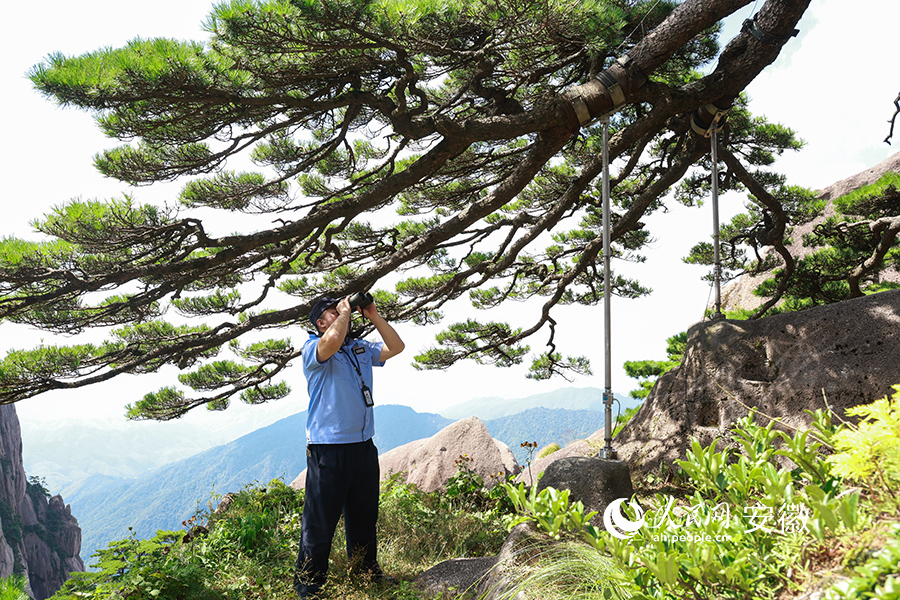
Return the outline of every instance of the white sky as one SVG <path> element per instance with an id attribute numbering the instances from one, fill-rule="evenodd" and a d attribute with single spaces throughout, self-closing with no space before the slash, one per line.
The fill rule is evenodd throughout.
<path id="1" fill-rule="evenodd" d="M 29 236 L 28 222 L 54 205 L 75 197 L 106 198 L 130 191 L 124 184 L 100 177 L 92 168 L 92 156 L 116 143 L 100 135 L 88 114 L 57 108 L 33 91 L 24 73 L 51 52 L 78 54 L 106 46 L 118 47 L 137 36 L 204 39 L 201 25 L 211 4 L 206 0 L 160 0 L 152 4 L 93 0 L 77 3 L 46 0 L 38 4 L 17 2 L 5 6 L 6 33 L 2 38 L 0 113 L 5 117 L 5 139 L 0 156 L 4 185 L 0 235 Z M 900 3 L 871 0 L 814 0 L 799 27 L 802 33 L 788 43 L 778 60 L 748 88 L 753 112 L 794 128 L 807 143 L 805 150 L 782 158 L 775 168 L 788 174 L 791 182 L 817 189 L 883 161 L 900 146 L 900 124 L 894 148 L 883 143 L 900 85 L 896 56 Z M 613 299 L 613 390 L 623 395 L 636 386 L 620 367 L 625 360 L 664 359 L 665 339 L 699 320 L 710 297 L 710 287 L 699 279 L 707 269 L 685 265 L 680 261 L 692 245 L 712 230 L 709 204 L 701 209 L 679 209 L 647 220 L 657 240 L 647 253 L 647 263 L 626 270 L 655 291 L 650 297 L 633 301 Z M 585 354 L 592 360 L 595 376 L 538 383 L 524 378 L 528 365 L 507 370 L 462 363 L 445 372 L 417 372 L 409 366 L 412 355 L 429 344 L 429 334 L 401 324 L 408 350 L 376 375 L 376 402 L 407 404 L 420 411 L 431 411 L 476 397 L 495 396 L 520 397 L 569 385 L 604 387 L 602 306 L 570 308 L 558 314 L 557 344 L 564 354 Z M 175 379 L 171 371 L 164 377 L 134 377 L 93 388 L 50 394 L 18 403 L 17 409 L 23 421 L 92 416 L 121 418 L 124 405 Z M 289 376 L 294 394 L 267 407 L 253 407 L 255 420 L 262 414 L 282 416 L 306 409 L 305 383 L 298 364 Z M 1 325 L 0 352 L 52 341 L 41 334 Z M 742 196 L 725 196 L 720 209 L 723 223 L 742 210 Z M 155 197 L 151 187 L 134 191 L 138 202 Z M 752 12 L 748 6 L 731 19 L 737 25 Z M 221 417 L 199 410 L 198 423 Z M 532 348 L 540 351 L 546 337 L 532 337 Z M 239 418 L 248 408 L 233 408 L 224 414 Z M 306 336 L 296 331 L 296 341 Z"/>

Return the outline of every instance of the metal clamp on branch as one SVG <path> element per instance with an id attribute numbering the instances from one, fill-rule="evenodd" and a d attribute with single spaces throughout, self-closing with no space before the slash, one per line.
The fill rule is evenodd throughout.
<path id="1" fill-rule="evenodd" d="M 646 83 L 647 76 L 628 54 L 616 59 L 615 63 L 589 82 L 567 89 L 563 97 L 569 101 L 580 126 L 585 126 L 625 104 L 630 96 Z"/>
<path id="2" fill-rule="evenodd" d="M 732 104 L 732 99 L 725 100 L 721 99 L 715 102 L 699 108 L 694 111 L 691 120 L 691 126 L 693 131 L 704 138 L 710 138 L 714 133 L 718 133 L 724 127 L 727 117 L 727 113 L 730 109 Z"/>
<path id="3" fill-rule="evenodd" d="M 772 46 L 782 46 L 793 37 L 798 36 L 799 30 L 795 28 L 788 36 L 777 36 L 771 33 L 767 32 L 760 28 L 756 22 L 755 17 L 744 20 L 742 27 L 741 32 L 746 32 L 762 43 Z"/>

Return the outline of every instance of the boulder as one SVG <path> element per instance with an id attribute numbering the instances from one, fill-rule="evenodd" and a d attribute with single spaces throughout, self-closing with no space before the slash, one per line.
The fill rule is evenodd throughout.
<path id="1" fill-rule="evenodd" d="M 498 472 L 501 479 L 519 472 L 519 467 L 514 455 L 507 445 L 492 438 L 483 422 L 475 416 L 452 423 L 430 438 L 414 441 L 386 452 L 379 457 L 382 478 L 387 478 L 396 473 L 406 473 L 406 482 L 416 484 L 421 491 L 429 492 L 443 488 L 449 478 L 456 474 L 459 468 L 457 462 L 463 457 L 469 457 L 469 467 L 483 478 L 486 486 L 490 487 L 496 483 Z"/>
<path id="2" fill-rule="evenodd" d="M 734 423 L 755 407 L 759 421 L 765 425 L 767 417 L 778 418 L 791 427 L 808 428 L 812 418 L 804 411 L 829 408 L 842 418 L 846 409 L 893 394 L 892 386 L 900 383 L 900 290 L 893 290 L 842 302 L 750 321 L 706 321 L 689 328 L 683 364 L 661 377 L 637 413 L 612 443 L 619 457 L 627 462 L 633 474 L 683 459 L 693 436 L 706 446 L 715 439 L 727 439 Z M 536 478 L 556 461 L 568 457 L 595 456 L 604 445 L 602 429 L 585 440 L 577 441 L 545 458 L 536 460 L 518 476 L 530 485 L 529 472 Z"/>
<path id="3" fill-rule="evenodd" d="M 486 575 L 497 563 L 497 557 L 481 557 L 477 558 L 460 558 L 448 560 L 438 564 L 418 576 L 413 583 L 423 596 L 429 598 L 458 598 L 473 597 L 478 585 Z"/>
<path id="4" fill-rule="evenodd" d="M 634 493 L 628 464 L 621 460 L 611 460 L 595 457 L 569 457 L 555 461 L 547 468 L 538 484 L 538 490 L 550 487 L 560 490 L 570 490 L 569 503 L 581 501 L 584 506 L 586 514 L 594 511 L 598 513 L 593 520 L 598 526 L 602 521 L 602 515 L 608 505 L 618 498 L 630 498 Z"/>
<path id="5" fill-rule="evenodd" d="M 498 555 L 494 557 L 451 559 L 438 564 L 423 573 L 414 580 L 414 585 L 428 598 L 464 599 L 469 598 L 481 600 L 524 600 L 525 595 L 516 589 L 519 579 L 518 572 L 521 564 L 526 563 L 539 553 L 540 546 L 547 543 L 547 537 L 537 532 L 531 523 L 522 523 L 513 528 Z"/>
<path id="6" fill-rule="evenodd" d="M 420 490 L 427 492 L 435 491 L 443 488 L 450 477 L 456 474 L 459 468 L 457 462 L 463 457 L 468 457 L 469 468 L 482 477 L 487 487 L 491 487 L 499 480 L 519 472 L 519 467 L 514 455 L 507 445 L 491 437 L 484 423 L 475 416 L 453 423 L 429 438 L 414 441 L 393 449 L 379 456 L 381 479 L 387 479 L 395 474 L 404 473 L 406 482 L 417 485 Z M 297 490 L 305 487 L 306 469 L 290 485 Z"/>
<path id="7" fill-rule="evenodd" d="M 659 379 L 644 404 L 613 443 L 621 458 L 628 460 L 633 469 L 652 469 L 661 462 L 671 463 L 683 457 L 693 435 L 704 445 L 727 436 L 735 421 L 756 408 L 761 424 L 774 417 L 790 427 L 807 428 L 812 420 L 806 411 L 829 409 L 842 418 L 847 408 L 872 401 L 894 392 L 891 386 L 900 382 L 900 289 L 800 311 L 751 321 L 719 321 L 698 323 L 689 329 L 686 350 L 682 364 Z"/>

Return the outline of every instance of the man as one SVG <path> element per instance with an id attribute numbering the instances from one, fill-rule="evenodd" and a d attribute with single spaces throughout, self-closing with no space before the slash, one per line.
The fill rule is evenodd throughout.
<path id="1" fill-rule="evenodd" d="M 377 343 L 350 337 L 351 308 L 348 297 L 341 300 L 325 296 L 312 307 L 309 317 L 316 330 L 305 343 L 302 352 L 304 373 L 307 379 L 310 400 L 307 423 L 307 473 L 295 588 L 300 598 L 315 598 L 326 580 L 332 539 L 340 516 L 344 515 L 348 556 L 376 578 L 383 577 L 376 555 L 376 530 L 380 479 L 377 450 L 372 440 L 374 430 L 372 366 L 380 366 L 404 349 L 404 343 L 390 324 L 378 313 L 374 302 L 359 308 L 362 315 L 371 321 L 383 341 Z"/>

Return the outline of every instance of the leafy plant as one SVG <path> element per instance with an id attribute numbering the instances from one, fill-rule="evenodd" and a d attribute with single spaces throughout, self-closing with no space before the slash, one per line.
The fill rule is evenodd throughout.
<path id="1" fill-rule="evenodd" d="M 212 589 L 212 574 L 193 561 L 185 561 L 180 551 L 183 533 L 174 531 L 160 531 L 150 540 L 139 540 L 133 535 L 126 539 L 112 543 L 108 548 L 97 552 L 99 562 L 95 565 L 99 570 L 95 572 L 74 573 L 53 598 L 89 597 L 97 600 L 124 597 L 135 600 L 154 600 L 158 598 L 170 598 L 189 597 L 201 600 L 224 598 L 223 594 Z"/>
<path id="2" fill-rule="evenodd" d="M 845 490 L 822 453 L 825 439 L 830 439 L 835 430 L 827 413 L 819 411 L 812 416 L 817 436 L 805 431 L 792 435 L 775 429 L 772 421 L 765 427 L 756 424 L 753 412 L 734 426 L 732 437 L 742 452 L 718 449 L 717 441 L 704 448 L 695 440 L 680 467 L 694 493 L 676 505 L 676 498 L 659 494 L 647 500 L 647 512 L 632 501 L 622 514 L 634 525 L 614 535 L 589 523 L 595 513 L 586 514 L 581 502 L 570 503 L 569 491 L 507 484 L 505 488 L 519 515 L 511 524 L 529 521 L 553 538 L 583 539 L 596 550 L 617 560 L 622 570 L 615 571 L 623 586 L 636 588 L 633 598 L 775 598 L 776 592 L 789 584 L 788 567 L 809 535 L 822 541 L 837 530 L 858 525 L 859 490 Z M 777 466 L 776 457 L 787 458 L 794 467 Z"/>
<path id="3" fill-rule="evenodd" d="M 857 425 L 847 423 L 831 437 L 836 453 L 827 460 L 833 466 L 835 473 L 850 480 L 863 482 L 877 493 L 886 504 L 893 506 L 895 510 L 900 509 L 898 494 L 900 490 L 900 385 L 896 385 L 894 395 L 877 400 L 869 404 L 856 406 L 847 410 L 847 415 L 862 418 Z"/>
<path id="4" fill-rule="evenodd" d="M 841 600 L 849 598 L 880 600 L 895 600 L 900 597 L 900 549 L 900 524 L 894 524 L 891 529 L 891 537 L 881 550 L 877 551 L 873 556 L 862 565 L 855 568 L 855 573 L 853 577 L 842 580 L 824 592 L 823 600 Z"/>
<path id="5" fill-rule="evenodd" d="M 30 600 L 30 597 L 26 591 L 26 582 L 24 576 L 20 575 L 13 575 L 8 577 L 0 579 L 0 600 Z"/>
<path id="6" fill-rule="evenodd" d="M 514 486 L 509 482 L 502 484 L 518 516 L 509 523 L 509 528 L 524 522 L 534 522 L 539 529 L 558 540 L 566 532 L 580 534 L 588 527 L 590 519 L 598 513 L 594 512 L 585 514 L 583 503 L 579 501 L 570 504 L 570 490 L 558 490 L 552 487 L 546 487 L 538 492 L 536 484 L 526 491 L 524 482 Z"/>
<path id="7" fill-rule="evenodd" d="M 455 502 L 460 508 L 467 506 L 480 507 L 485 496 L 481 493 L 484 489 L 484 480 L 473 468 L 474 459 L 466 454 L 462 454 L 455 462 L 458 471 L 447 481 L 445 489 L 446 496 L 451 502 Z"/>
<path id="8" fill-rule="evenodd" d="M 97 571 L 74 574 L 57 594 L 56 598 L 90 597 L 99 599 L 125 597 L 130 599 L 187 598 L 206 600 L 253 594 L 293 593 L 291 586 L 304 494 L 290 488 L 278 479 L 262 487 L 248 487 L 228 497 L 227 508 L 209 515 L 208 527 L 193 526 L 196 518 L 184 523 L 192 530 L 187 534 L 177 531 L 161 531 L 148 540 L 139 540 L 134 535 L 113 543 L 95 554 Z"/>
<path id="9" fill-rule="evenodd" d="M 414 485 L 403 483 L 401 473 L 383 483 L 379 513 L 379 554 L 398 564 L 407 565 L 401 569 L 427 567 L 445 557 L 470 556 L 482 556 L 498 552 L 505 538 L 505 523 L 509 511 L 496 497 L 496 491 L 464 486 L 456 489 L 463 494 L 450 498 L 445 491 L 424 493 Z M 417 575 L 421 569 L 410 574 Z"/>
<path id="10" fill-rule="evenodd" d="M 754 422 L 754 413 L 736 423 L 732 436 L 744 452 L 737 454 L 728 449 L 719 451 L 715 442 L 704 448 L 695 439 L 685 461 L 678 461 L 695 490 L 687 505 L 676 512 L 673 499 L 657 496 L 655 506 L 644 515 L 646 525 L 624 540 L 603 532 L 597 543 L 618 558 L 632 575 L 631 580 L 643 589 L 638 598 L 682 598 L 686 596 L 734 598 L 771 598 L 789 582 L 787 574 L 791 553 L 785 549 L 799 544 L 807 532 L 820 540 L 842 527 L 854 528 L 858 521 L 858 491 L 844 490 L 819 451 L 824 443 L 803 431 L 793 435 L 774 429 L 774 421 L 763 427 Z M 829 434 L 834 430 L 826 413 L 814 414 L 816 428 Z M 777 455 L 789 458 L 796 468 L 778 467 L 774 460 Z"/>

